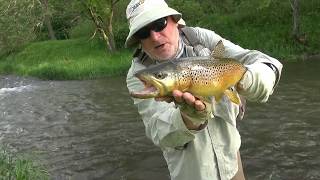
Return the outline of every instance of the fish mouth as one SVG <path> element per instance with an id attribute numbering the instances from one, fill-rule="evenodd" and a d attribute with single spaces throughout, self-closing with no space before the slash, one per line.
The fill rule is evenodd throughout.
<path id="1" fill-rule="evenodd" d="M 144 88 L 142 90 L 138 91 L 130 92 L 130 95 L 135 98 L 145 99 L 149 98 L 158 97 L 160 93 L 159 89 L 154 85 L 151 83 L 149 83 L 148 79 L 143 77 L 144 76 L 138 76 L 138 77 L 143 84 L 144 84 Z"/>

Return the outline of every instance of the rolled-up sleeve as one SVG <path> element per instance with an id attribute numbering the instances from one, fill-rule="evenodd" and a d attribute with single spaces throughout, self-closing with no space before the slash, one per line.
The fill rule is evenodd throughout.
<path id="1" fill-rule="evenodd" d="M 151 139 L 155 145 L 159 146 L 162 148 L 168 148 L 166 147 L 174 148 L 182 146 L 189 142 L 195 138 L 193 132 L 189 131 L 185 125 L 180 114 L 180 110 L 176 107 L 174 103 L 171 103 L 155 101 L 154 98 L 148 99 L 142 99 L 132 98 L 136 107 L 138 108 L 138 111 L 142 118 L 143 122 L 145 126 L 145 130 L 147 137 Z M 143 85 L 141 81 L 134 76 L 134 72 L 144 68 L 144 66 L 136 62 L 138 60 L 134 59 L 127 75 L 127 87 L 129 92 L 143 89 Z"/>

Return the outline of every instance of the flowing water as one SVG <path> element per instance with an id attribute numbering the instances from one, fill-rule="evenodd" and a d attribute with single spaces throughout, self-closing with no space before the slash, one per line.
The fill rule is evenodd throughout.
<path id="1" fill-rule="evenodd" d="M 0 146 L 6 146 L 15 152 L 28 154 L 47 168 L 52 179 L 63 180 L 99 179 L 114 180 L 169 180 L 168 171 L 160 150 L 156 147 L 145 137 L 143 125 L 128 95 L 124 77 L 85 81 L 43 81 L 34 79 L 9 76 L 0 76 Z M 242 158 L 247 179 L 260 180 L 267 179 L 274 180 L 311 179 L 320 179 L 320 98 L 319 63 L 297 63 L 285 64 L 281 81 L 276 91 L 266 104 L 249 103 L 245 119 L 239 123 L 239 128 L 243 141 L 241 149 Z"/>

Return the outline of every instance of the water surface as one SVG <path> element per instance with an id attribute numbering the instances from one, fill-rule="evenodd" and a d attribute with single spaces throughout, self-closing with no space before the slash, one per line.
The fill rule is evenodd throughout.
<path id="1" fill-rule="evenodd" d="M 143 125 L 128 95 L 124 77 L 85 81 L 48 81 L 10 76 L 0 76 L 0 143 L 8 145 L 13 151 L 35 155 L 36 160 L 47 167 L 53 179 L 61 180 L 78 179 L 139 180 L 146 180 L 151 178 L 155 180 L 169 180 L 168 171 L 160 150 L 156 147 L 145 137 Z M 292 63 L 285 65 L 281 81 L 274 94 L 266 104 L 249 103 L 245 119 L 240 122 L 239 128 L 242 138 L 241 152 L 247 179 L 275 179 L 320 179 L 320 154 L 319 149 L 320 129 L 320 100 L 319 91 L 320 87 L 319 74 L 320 63 Z"/>

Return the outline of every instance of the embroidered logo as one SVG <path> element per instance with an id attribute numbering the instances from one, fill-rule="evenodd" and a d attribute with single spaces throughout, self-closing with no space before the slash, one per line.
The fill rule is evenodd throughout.
<path id="1" fill-rule="evenodd" d="M 141 5 L 146 1 L 144 0 L 140 0 L 130 8 L 130 13 L 128 14 L 132 15 L 133 12 Z"/>

